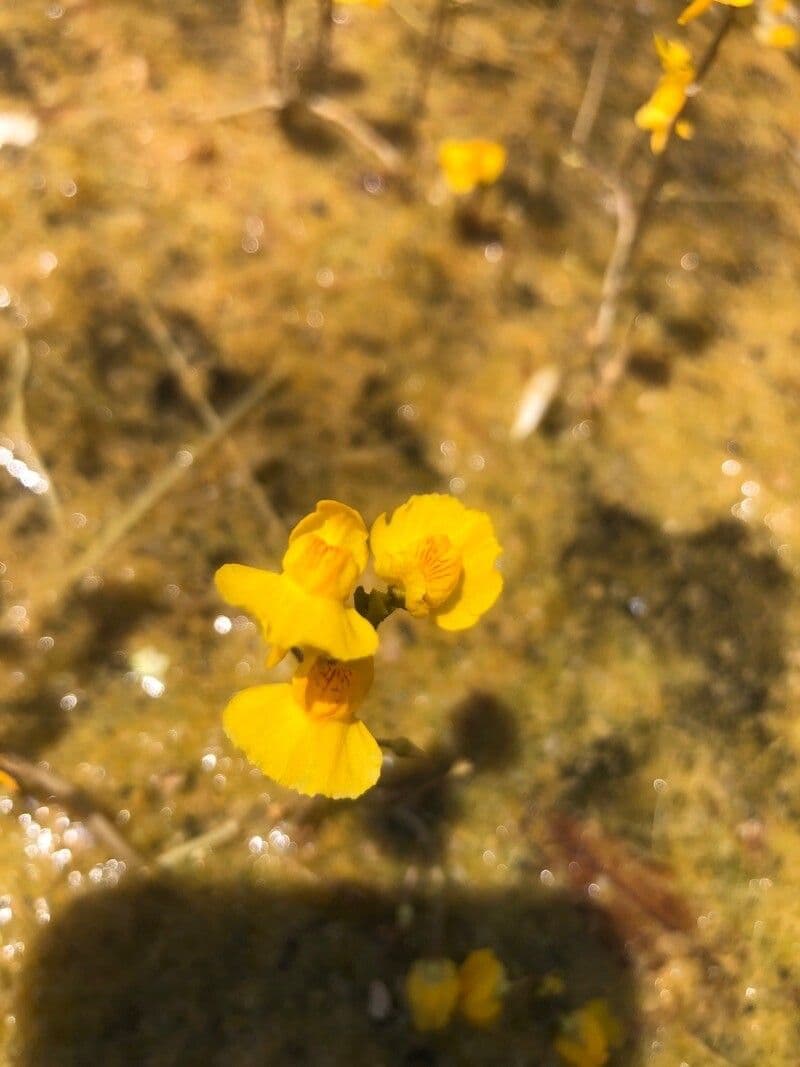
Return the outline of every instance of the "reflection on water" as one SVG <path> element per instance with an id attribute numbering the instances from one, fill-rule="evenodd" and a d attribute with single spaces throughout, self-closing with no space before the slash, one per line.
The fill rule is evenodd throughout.
<path id="1" fill-rule="evenodd" d="M 305 0 L 289 5 L 280 48 L 280 4 L 28 1 L 0 9 L 0 863 L 0 1032 L 18 1064 L 346 1063 L 553 1063 L 561 1019 L 594 997 L 609 998 L 627 1034 L 614 1064 L 794 1063 L 798 942 L 797 863 L 800 512 L 796 57 L 762 45 L 751 31 L 775 13 L 743 9 L 693 105 L 694 141 L 674 146 L 619 316 L 625 359 L 607 394 L 594 390 L 588 340 L 614 235 L 613 197 L 570 140 L 592 65 L 612 43 L 605 89 L 586 149 L 601 171 L 620 157 L 657 76 L 651 32 L 678 34 L 667 0 L 615 19 L 591 3 L 460 5 L 436 50 L 424 45 L 432 14 L 423 4 L 337 6 L 331 37 L 317 39 L 318 9 Z M 504 597 L 480 625 L 455 641 L 394 616 L 383 626 L 370 728 L 394 742 L 379 786 L 355 804 L 296 798 L 253 770 L 223 737 L 219 714 L 231 692 L 270 679 L 254 623 L 216 598 L 211 575 L 227 560 L 276 567 L 288 529 L 321 498 L 347 499 L 370 520 L 412 492 L 447 491 L 491 514 L 503 547 Z M 502 956 L 513 982 L 501 1026 L 483 1033 L 456 1026 L 432 1040 L 413 1033 L 401 993 L 413 958 L 464 955 L 486 945 Z M 455 201 L 436 168 L 441 140 L 495 139 L 509 151 L 503 177 L 469 201 Z M 717 5 L 684 35 L 697 57 L 725 13 Z M 638 189 L 652 164 L 644 143 L 628 159 Z M 306 93 L 282 108 L 278 85 Z"/>

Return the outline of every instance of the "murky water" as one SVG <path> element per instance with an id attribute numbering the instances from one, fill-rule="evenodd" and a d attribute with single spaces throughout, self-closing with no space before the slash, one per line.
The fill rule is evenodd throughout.
<path id="1" fill-rule="evenodd" d="M 695 140 L 675 146 L 620 316 L 628 364 L 598 410 L 587 408 L 593 365 L 587 340 L 615 230 L 609 191 L 569 141 L 598 39 L 609 32 L 608 14 L 589 3 L 461 5 L 429 88 L 426 114 L 411 111 L 429 13 L 420 5 L 337 8 L 322 106 L 271 111 L 275 32 L 269 3 L 22 1 L 0 11 L 0 292 L 0 763 L 24 784 L 0 779 L 0 1025 L 8 1062 L 27 1066 L 223 1064 L 558 1064 L 552 1043 L 564 1015 L 595 997 L 608 998 L 627 1035 L 611 1063 L 783 1065 L 797 1062 L 799 733 L 800 242 L 800 68 L 753 37 L 753 11 L 741 11 L 694 106 Z M 252 770 L 223 737 L 219 714 L 233 691 L 268 678 L 255 625 L 217 599 L 211 576 L 225 560 L 275 567 L 288 529 L 321 497 L 347 500 L 370 520 L 414 492 L 448 491 L 491 514 L 503 545 L 504 597 L 477 628 L 456 637 L 393 616 L 385 626 L 366 718 L 377 737 L 411 739 L 430 759 L 390 758 L 379 787 L 354 803 L 302 802 Z M 402 997 L 403 974 L 419 955 L 463 956 L 487 944 L 504 960 L 512 983 L 501 1025 L 484 1033 L 456 1025 L 434 1039 L 413 1033 Z M 660 2 L 625 12 L 588 154 L 609 168 L 636 133 L 630 118 L 658 77 L 650 33 L 671 31 L 676 5 Z M 446 136 L 488 136 L 508 146 L 507 174 L 479 203 L 458 209 L 436 170 L 436 146 Z M 283 68 L 290 84 L 316 38 L 316 9 L 290 4 Z M 527 382 L 543 369 L 555 392 L 535 433 L 511 434 Z M 699 53 L 721 14 L 715 9 L 687 35 Z M 640 189 L 652 164 L 644 141 L 629 172 Z"/>

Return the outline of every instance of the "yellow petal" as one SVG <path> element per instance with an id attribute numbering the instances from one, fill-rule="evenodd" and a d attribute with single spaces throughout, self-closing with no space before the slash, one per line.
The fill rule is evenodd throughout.
<path id="1" fill-rule="evenodd" d="M 495 602 L 502 588 L 502 579 L 493 565 L 501 550 L 487 514 L 466 507 L 454 497 L 444 494 L 414 495 L 388 517 L 381 515 L 373 526 L 370 537 L 375 560 L 375 572 L 390 584 L 404 589 L 407 610 L 416 615 L 430 614 L 443 629 L 460 630 L 472 625 Z"/>
<path id="2" fill-rule="evenodd" d="M 449 631 L 459 631 L 475 625 L 479 618 L 493 606 L 502 591 L 503 580 L 495 565 L 496 561 L 502 550 L 496 538 L 491 520 L 485 513 L 474 511 L 469 526 L 463 528 L 455 537 L 456 543 L 461 552 L 463 573 L 461 585 L 449 602 L 433 613 L 434 621 L 442 628 Z"/>
<path id="3" fill-rule="evenodd" d="M 226 600 L 244 608 L 254 615 L 261 624 L 266 641 L 283 649 L 299 646 L 315 648 L 341 660 L 359 659 L 374 654 L 378 646 L 378 635 L 374 628 L 352 608 L 345 606 L 339 601 L 307 593 L 287 576 L 237 564 L 226 564 L 217 571 L 215 578 L 218 590 Z"/>
<path id="4" fill-rule="evenodd" d="M 668 132 L 666 128 L 662 128 L 653 131 L 651 135 L 650 144 L 652 152 L 657 155 L 662 153 L 666 147 L 668 139 Z"/>
<path id="5" fill-rule="evenodd" d="M 488 185 L 496 182 L 505 169 L 507 156 L 505 147 L 497 142 L 481 139 L 461 140 L 447 139 L 440 146 L 438 156 L 439 163 L 448 184 L 452 191 L 460 194 L 469 193 L 479 184 Z"/>
<path id="6" fill-rule="evenodd" d="M 320 719 L 337 719 L 341 721 L 352 721 L 358 708 L 366 697 L 374 678 L 374 662 L 372 657 L 345 662 L 309 652 L 298 667 L 292 682 L 295 700 L 312 717 Z"/>
<path id="7" fill-rule="evenodd" d="M 455 964 L 450 959 L 421 959 L 415 961 L 408 973 L 405 985 L 406 998 L 411 1012 L 414 1027 L 421 1032 L 440 1030 L 447 1026 L 455 1009 L 459 993 L 459 979 Z"/>
<path id="8" fill-rule="evenodd" d="M 7 795 L 13 795 L 19 791 L 19 784 L 15 778 L 7 772 L 0 770 L 0 792 L 1 792 Z"/>
<path id="9" fill-rule="evenodd" d="M 325 500 L 318 503 L 315 511 L 300 521 L 291 532 L 288 547 L 283 559 L 283 571 L 309 593 L 341 600 L 345 600 L 351 595 L 368 558 L 366 525 L 358 512 L 336 501 Z"/>
<path id="10" fill-rule="evenodd" d="M 659 35 L 654 35 L 654 44 L 663 69 L 667 73 L 681 72 L 693 67 L 692 55 L 688 48 L 680 42 L 665 38 Z"/>
<path id="11" fill-rule="evenodd" d="M 470 953 L 459 970 L 460 991 L 459 1009 L 464 1017 L 474 1026 L 488 1027 L 498 1019 L 502 1011 L 502 1000 L 506 987 L 506 975 L 504 966 L 491 949 L 479 949 Z"/>
<path id="12" fill-rule="evenodd" d="M 800 43 L 800 32 L 794 26 L 787 24 L 771 27 L 767 32 L 765 36 L 766 42 L 769 46 L 784 50 L 793 48 Z"/>
<path id="13" fill-rule="evenodd" d="M 225 709 L 223 723 L 227 735 L 262 772 L 280 784 L 307 795 L 321 794 L 335 799 L 355 798 L 374 785 L 380 774 L 382 759 L 380 747 L 361 721 L 346 722 L 316 719 L 308 715 L 297 703 L 289 683 L 253 687 L 236 694 Z"/>
<path id="14" fill-rule="evenodd" d="M 270 607 L 280 595 L 280 576 L 276 573 L 249 566 L 238 564 L 225 564 L 216 571 L 214 578 L 217 589 L 224 600 L 247 611 L 257 619 L 262 626 L 266 640 L 270 640 L 268 635 Z"/>
<path id="15" fill-rule="evenodd" d="M 331 500 L 323 500 L 318 503 L 314 512 L 304 517 L 292 530 L 289 537 L 290 545 L 299 538 L 313 532 L 328 544 L 347 549 L 353 556 L 360 570 L 364 569 L 368 560 L 367 539 L 367 529 L 363 519 L 357 511 L 339 502 Z"/>
<path id="16" fill-rule="evenodd" d="M 507 152 L 503 144 L 486 140 L 473 142 L 477 158 L 477 166 L 480 183 L 485 185 L 494 184 L 500 177 L 505 170 L 507 159 Z"/>
<path id="17" fill-rule="evenodd" d="M 693 0 L 683 11 L 677 20 L 678 24 L 684 26 L 704 13 L 711 5 L 714 0 Z"/>
<path id="18" fill-rule="evenodd" d="M 694 135 L 694 125 L 690 122 L 686 120 L 679 120 L 675 126 L 675 130 L 678 136 L 685 140 L 691 140 Z"/>

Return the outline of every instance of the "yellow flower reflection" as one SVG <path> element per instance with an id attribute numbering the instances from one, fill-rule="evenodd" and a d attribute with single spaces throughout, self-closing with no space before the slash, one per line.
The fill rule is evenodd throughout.
<path id="1" fill-rule="evenodd" d="M 406 996 L 415 1029 L 422 1032 L 441 1030 L 447 1026 L 452 1016 L 458 1001 L 460 987 L 458 971 L 452 960 L 442 959 L 419 959 L 414 962 L 406 978 L 405 989 Z"/>
<path id="2" fill-rule="evenodd" d="M 308 652 L 290 683 L 265 685 L 248 688 L 233 697 L 223 713 L 223 725 L 228 736 L 262 772 L 280 784 L 307 795 L 321 794 L 336 799 L 357 797 L 376 783 L 381 769 L 382 755 L 376 740 L 355 713 L 369 691 L 373 677 L 372 658 L 343 662 Z"/>
<path id="3" fill-rule="evenodd" d="M 247 610 L 258 619 L 267 642 L 273 646 L 267 665 L 278 663 L 289 647 L 313 647 L 343 661 L 373 655 L 379 645 L 376 630 L 351 607 L 346 605 L 367 562 L 367 529 L 359 513 L 336 501 L 325 500 L 318 503 L 314 512 L 302 519 L 292 531 L 280 574 L 238 564 L 225 564 L 215 574 L 217 588 L 225 600 Z"/>
<path id="4" fill-rule="evenodd" d="M 461 1013 L 472 1025 L 479 1027 L 489 1027 L 500 1017 L 503 1006 L 503 999 L 507 986 L 505 967 L 490 948 L 471 951 L 459 970 L 459 979 L 460 989 L 458 1006 Z"/>
<path id="5" fill-rule="evenodd" d="M 684 26 L 703 14 L 711 7 L 715 1 L 724 5 L 738 8 L 750 6 L 754 3 L 754 0 L 692 0 L 678 18 L 678 24 Z"/>
<path id="6" fill-rule="evenodd" d="M 443 629 L 453 631 L 463 630 L 473 625 L 496 601 L 502 589 L 502 579 L 494 565 L 501 551 L 489 516 L 483 512 L 467 508 L 454 497 L 441 494 L 426 494 L 412 497 L 388 517 L 384 513 L 374 522 L 370 535 L 376 573 L 392 587 L 402 593 L 406 609 L 415 617 L 430 617 Z"/>
<path id="7" fill-rule="evenodd" d="M 676 133 L 685 139 L 692 136 L 692 125 L 677 118 L 685 105 L 689 86 L 693 83 L 696 74 L 691 54 L 681 43 L 656 36 L 655 45 L 662 67 L 662 75 L 651 97 L 636 113 L 634 121 L 639 128 L 651 132 L 651 150 L 657 155 L 665 149 L 673 124 Z"/>
<path id="8" fill-rule="evenodd" d="M 562 1032 L 554 1041 L 554 1048 L 564 1063 L 570 1067 L 604 1067 L 609 1062 L 611 1051 L 622 1043 L 623 1033 L 621 1025 L 611 1012 L 608 1003 L 605 999 L 598 998 L 590 1001 L 563 1019 Z"/>
<path id="9" fill-rule="evenodd" d="M 468 194 L 478 186 L 487 186 L 495 183 L 502 174 L 506 166 L 507 154 L 503 145 L 489 140 L 477 139 L 464 140 L 446 139 L 439 148 L 438 160 L 448 186 L 456 194 Z"/>

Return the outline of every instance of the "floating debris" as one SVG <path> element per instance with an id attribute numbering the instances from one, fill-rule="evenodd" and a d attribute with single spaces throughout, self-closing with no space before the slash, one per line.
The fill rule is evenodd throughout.
<path id="1" fill-rule="evenodd" d="M 512 440 L 523 440 L 537 430 L 558 392 L 562 378 L 561 370 L 554 365 L 548 365 L 534 372 L 525 385 L 510 432 Z"/>
<path id="2" fill-rule="evenodd" d="M 17 147 L 27 147 L 37 139 L 39 131 L 39 122 L 34 116 L 17 112 L 0 112 L 0 148 L 9 145 Z"/>

